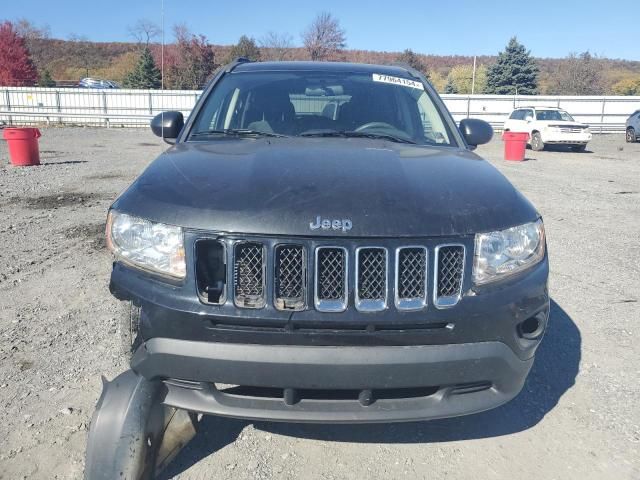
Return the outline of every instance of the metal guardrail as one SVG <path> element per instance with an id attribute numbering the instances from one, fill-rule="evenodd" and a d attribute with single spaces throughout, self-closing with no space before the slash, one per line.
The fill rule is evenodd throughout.
<path id="1" fill-rule="evenodd" d="M 105 126 L 129 126 L 146 127 L 153 116 L 163 111 L 178 110 L 188 115 L 202 91 L 162 90 L 99 90 L 70 88 L 0 87 L 0 120 L 12 125 L 41 124 Z M 564 108 L 579 121 L 589 124 L 594 133 L 623 132 L 625 122 L 629 115 L 640 108 L 640 96 L 630 97 L 611 96 L 587 97 L 565 96 L 510 96 L 488 95 L 442 95 L 442 98 L 456 120 L 468 117 L 480 118 L 487 121 L 497 130 L 501 129 L 503 122 L 514 108 L 528 106 L 550 106 Z"/>

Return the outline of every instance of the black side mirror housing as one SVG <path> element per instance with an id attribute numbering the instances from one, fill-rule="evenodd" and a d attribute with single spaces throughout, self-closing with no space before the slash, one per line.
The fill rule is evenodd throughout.
<path id="1" fill-rule="evenodd" d="M 459 129 L 465 140 L 472 149 L 479 145 L 488 143 L 493 138 L 493 129 L 490 124 L 482 120 L 476 119 L 464 119 L 460 121 Z"/>
<path id="2" fill-rule="evenodd" d="M 155 116 L 152 120 L 150 125 L 153 132 L 156 136 L 163 138 L 164 141 L 168 143 L 173 144 L 179 135 L 184 125 L 184 118 L 182 113 L 177 111 L 170 111 L 166 112 L 163 112 Z"/>

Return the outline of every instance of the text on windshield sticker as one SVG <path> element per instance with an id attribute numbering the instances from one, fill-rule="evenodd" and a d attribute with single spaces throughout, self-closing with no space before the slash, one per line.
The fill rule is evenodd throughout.
<path id="1" fill-rule="evenodd" d="M 398 85 L 417 89 L 424 90 L 424 86 L 421 82 L 403 78 L 397 77 L 381 74 L 373 73 L 373 82 L 379 82 Z"/>

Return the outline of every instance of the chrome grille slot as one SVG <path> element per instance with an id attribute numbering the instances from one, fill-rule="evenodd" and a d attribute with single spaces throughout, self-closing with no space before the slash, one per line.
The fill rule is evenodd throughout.
<path id="1" fill-rule="evenodd" d="M 435 283 L 434 302 L 436 307 L 443 308 L 449 307 L 457 304 L 461 297 L 462 286 L 464 270 L 465 250 L 464 245 L 454 244 L 436 246 L 435 253 Z"/>
<path id="2" fill-rule="evenodd" d="M 387 249 L 378 247 L 361 247 L 356 250 L 356 282 L 355 305 L 359 311 L 380 311 L 385 309 L 387 305 L 387 274 L 388 266 Z"/>
<path id="3" fill-rule="evenodd" d="M 396 308 L 402 310 L 415 310 L 423 308 L 427 302 L 427 251 L 425 247 L 417 246 L 413 247 L 401 247 L 396 252 L 396 273 L 395 282 L 396 300 L 395 298 Z"/>
<path id="4" fill-rule="evenodd" d="M 315 306 L 319 311 L 332 312 L 340 312 L 345 310 L 347 305 L 347 250 L 341 247 L 317 247 L 315 254 Z"/>
<path id="5" fill-rule="evenodd" d="M 297 311 L 304 310 L 306 305 L 306 252 L 303 246 L 295 245 L 278 245 L 275 251 L 275 295 L 274 306 L 279 310 L 290 310 Z"/>
<path id="6" fill-rule="evenodd" d="M 265 306 L 265 253 L 263 245 L 259 243 L 249 242 L 243 242 L 235 244 L 234 253 L 234 301 L 236 306 L 246 308 L 261 308 Z"/>

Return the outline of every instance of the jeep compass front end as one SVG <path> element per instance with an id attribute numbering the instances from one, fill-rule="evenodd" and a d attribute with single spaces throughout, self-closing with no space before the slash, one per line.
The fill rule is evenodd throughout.
<path id="1" fill-rule="evenodd" d="M 546 327 L 549 312 L 548 265 L 544 228 L 539 213 L 497 170 L 470 150 L 490 140 L 493 131 L 484 121 L 464 120 L 458 127 L 431 86 L 420 73 L 398 67 L 347 64 L 289 62 L 263 63 L 236 62 L 222 70 L 210 83 L 185 124 L 178 112 L 166 112 L 152 121 L 152 129 L 175 145 L 153 162 L 111 206 L 107 227 L 108 244 L 115 256 L 110 287 L 116 298 L 132 304 L 137 314 L 123 318 L 123 330 L 133 332 L 131 368 L 145 379 L 163 381 L 163 403 L 189 411 L 244 418 L 304 422 L 389 422 L 448 417 L 491 409 L 513 398 L 521 390 Z"/>

